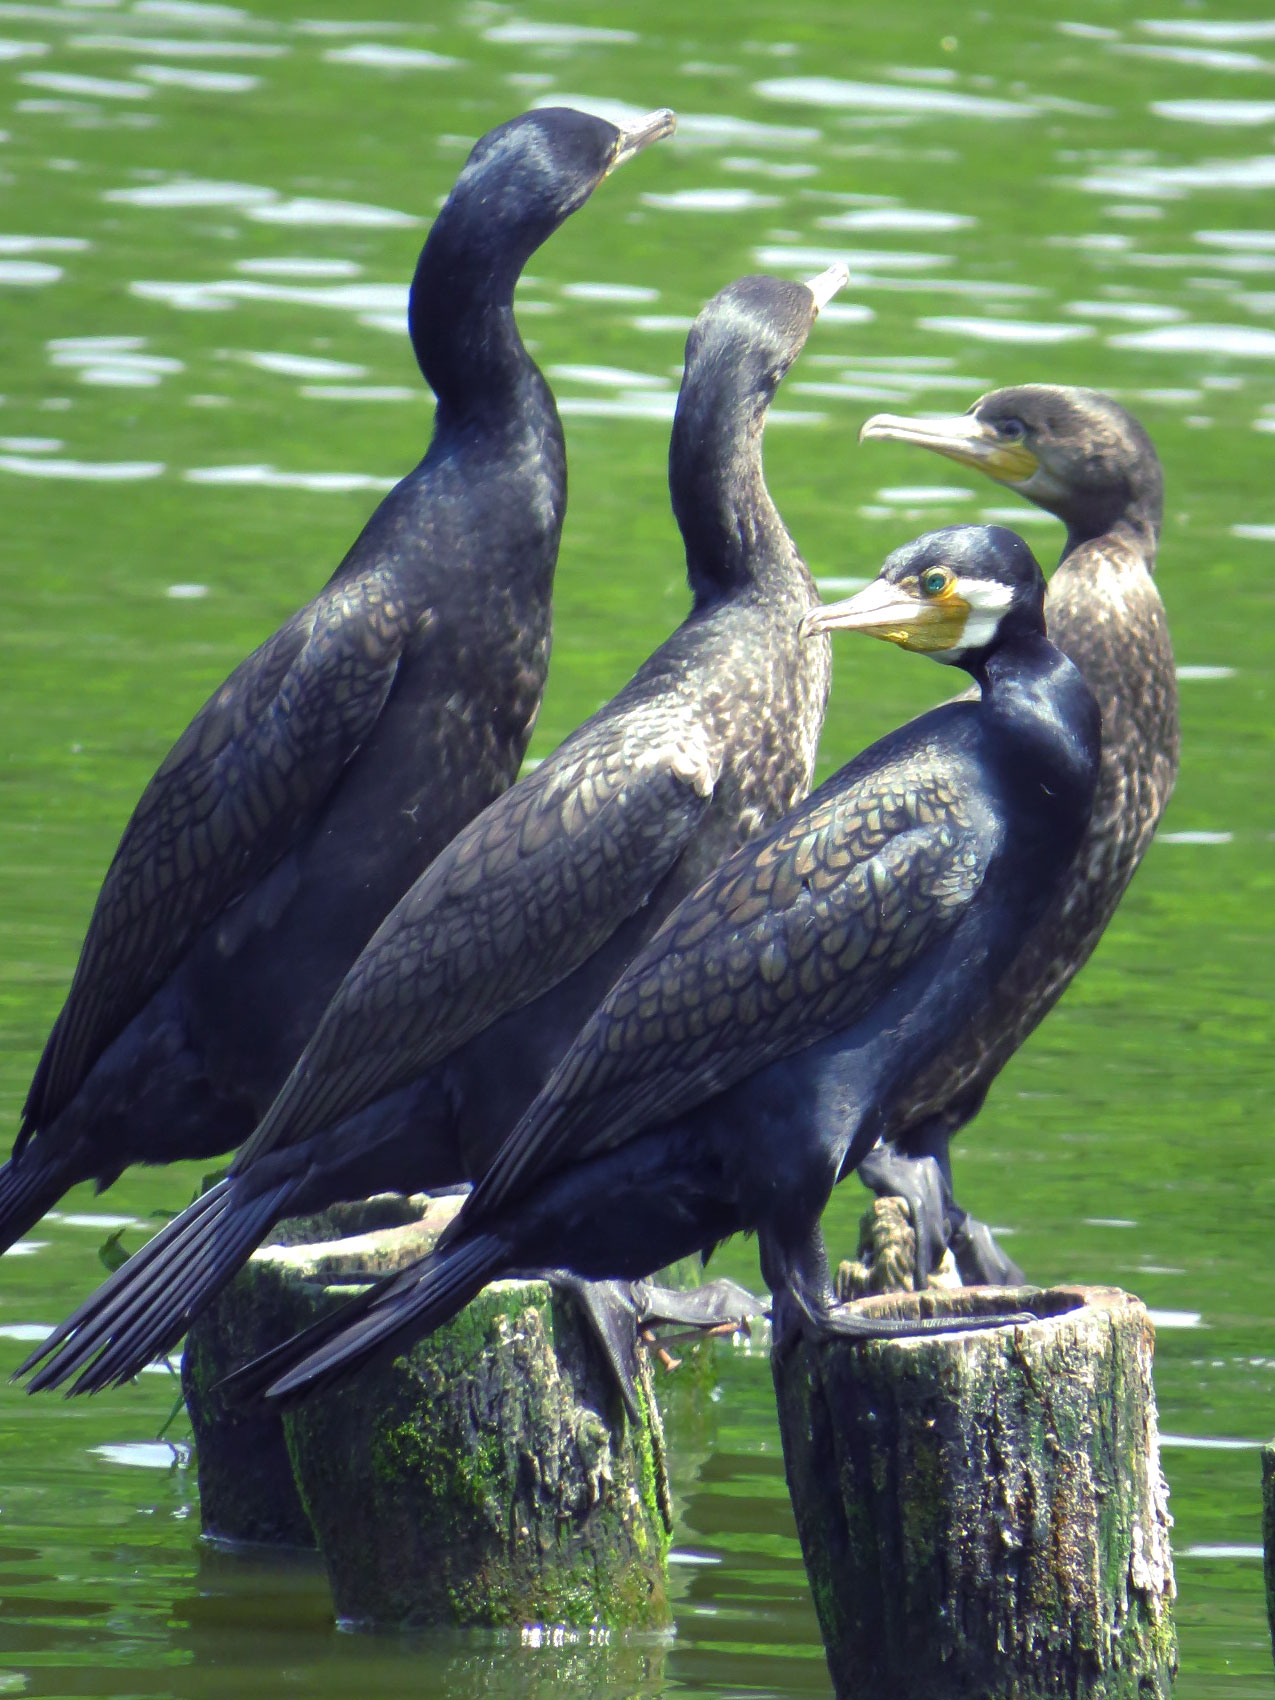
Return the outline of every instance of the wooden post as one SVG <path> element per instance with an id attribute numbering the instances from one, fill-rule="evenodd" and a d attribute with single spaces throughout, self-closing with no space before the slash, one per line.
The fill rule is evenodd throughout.
<path id="1" fill-rule="evenodd" d="M 225 1539 L 316 1544 L 326 1562 L 338 1618 L 383 1627 L 442 1625 L 523 1626 L 529 1624 L 661 1628 L 671 1621 L 665 1565 L 671 1518 L 662 1431 L 645 1354 L 640 1354 L 646 1421 L 629 1424 L 619 1394 L 574 1306 L 540 1281 L 495 1283 L 449 1324 L 396 1360 L 364 1370 L 347 1385 L 307 1401 L 285 1417 L 228 1403 L 216 1384 L 252 1357 L 331 1310 L 368 1279 L 400 1267 L 430 1249 L 461 1200 L 437 1199 L 412 1223 L 339 1240 L 263 1247 L 190 1332 L 182 1378 L 195 1431 L 204 1531 Z"/>
<path id="2" fill-rule="evenodd" d="M 314 1548 L 314 1535 L 295 1483 L 280 1415 L 270 1408 L 227 1401 L 218 1386 L 227 1376 L 313 1319 L 313 1304 L 301 1281 L 280 1279 L 272 1249 L 259 1259 L 198 1318 L 187 1335 L 182 1360 L 182 1387 L 193 1430 L 203 1533 L 224 1543 Z M 280 1223 L 270 1236 L 269 1247 L 306 1245 L 315 1248 L 307 1266 L 317 1276 L 328 1267 L 329 1244 L 362 1236 L 354 1253 L 347 1242 L 344 1253 L 372 1269 L 374 1236 L 383 1229 L 418 1225 L 422 1239 L 397 1234 L 386 1242 L 403 1261 L 429 1247 L 460 1199 L 433 1200 L 388 1194 Z"/>
<path id="3" fill-rule="evenodd" d="M 968 1289 L 873 1297 L 854 1306 L 864 1314 L 910 1317 L 1030 1310 L 1039 1319 L 1029 1325 L 890 1341 L 801 1343 L 774 1369 L 785 1463 L 805 1559 L 837 1696 L 889 1695 L 892 1700 L 973 1700 L 977 1697 L 1167 1700 L 1177 1660 L 1171 1605 L 1175 1591 L 1151 1372 L 1153 1332 L 1143 1305 L 1115 1289 L 1075 1287 L 1048 1291 Z"/>

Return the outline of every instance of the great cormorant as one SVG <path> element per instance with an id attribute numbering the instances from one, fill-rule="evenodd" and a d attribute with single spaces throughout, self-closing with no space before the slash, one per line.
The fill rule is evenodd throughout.
<path id="1" fill-rule="evenodd" d="M 863 1322 L 834 1308 L 819 1220 L 835 1181 L 852 1171 L 960 1024 L 963 1010 L 992 992 L 1058 887 L 1089 817 L 1099 753 L 1098 707 L 1079 672 L 1044 636 L 1044 576 L 1022 539 L 1002 528 L 960 527 L 933 533 L 895 552 L 866 591 L 807 618 L 807 632 L 857 628 L 964 667 L 981 686 L 979 699 L 949 702 L 886 736 L 716 871 L 671 914 L 601 1002 L 428 1259 L 384 1281 L 243 1374 L 283 1399 L 303 1396 L 445 1321 L 490 1280 L 520 1268 L 564 1265 L 585 1278 L 633 1278 L 747 1228 L 757 1230 L 780 1352 L 798 1333 L 905 1331 Z"/>
<path id="2" fill-rule="evenodd" d="M 820 605 L 814 584 L 765 488 L 761 452 L 762 424 L 778 384 L 804 344 L 820 307 L 847 276 L 837 266 L 806 285 L 750 276 L 721 291 L 692 326 L 670 448 L 670 488 L 694 598 L 690 615 L 614 699 L 456 837 L 388 916 L 346 977 L 288 1081 L 228 1175 L 129 1260 L 29 1361 L 56 1354 L 32 1380 L 33 1390 L 78 1375 L 76 1392 L 125 1380 L 175 1342 L 278 1218 L 381 1190 L 430 1189 L 479 1178 L 590 1012 L 661 919 L 721 861 L 807 794 L 830 680 L 829 640 L 800 636 L 801 621 Z"/>
<path id="3" fill-rule="evenodd" d="M 1028 384 L 990 392 L 963 415 L 930 419 L 875 415 L 862 427 L 861 439 L 904 442 L 927 448 L 987 474 L 1063 520 L 1068 536 L 1045 598 L 1048 636 L 1079 668 L 1099 702 L 1103 721 L 1101 766 L 1090 824 L 1057 896 L 990 1000 L 915 1081 L 883 1131 L 886 1141 L 861 1165 L 860 1174 L 877 1192 L 907 1195 L 927 1225 L 917 1240 L 944 1241 L 943 1207 L 953 1223 L 952 1246 L 967 1281 L 1022 1281 L 984 1229 L 951 1202 L 948 1142 L 979 1110 L 996 1075 L 1052 1007 L 1095 949 L 1156 830 L 1177 778 L 1179 740 L 1176 673 L 1165 611 L 1153 577 L 1163 504 L 1163 474 L 1154 447 L 1140 423 L 1114 400 L 1094 390 Z M 947 1193 L 935 1211 L 925 1157 L 937 1160 Z"/>
<path id="4" fill-rule="evenodd" d="M 517 775 L 540 704 L 549 655 L 551 588 L 566 500 L 565 445 L 552 393 L 518 337 L 513 292 L 524 263 L 617 165 L 673 128 L 673 114 L 657 111 L 627 131 L 573 109 L 544 109 L 502 124 L 478 141 L 423 245 L 412 286 L 407 324 L 422 373 L 438 398 L 433 436 L 424 460 L 385 497 L 325 588 L 236 669 L 207 702 L 159 768 L 129 821 L 96 903 L 70 992 L 35 1073 L 11 1162 L 0 1171 L 0 1249 L 16 1240 L 76 1181 L 109 1185 L 128 1164 L 210 1156 L 242 1142 L 273 1098 L 345 972 L 386 913 L 444 845 Z"/>

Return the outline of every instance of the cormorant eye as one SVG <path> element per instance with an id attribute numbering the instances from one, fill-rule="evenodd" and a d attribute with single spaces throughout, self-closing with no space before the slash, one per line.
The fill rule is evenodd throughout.
<path id="1" fill-rule="evenodd" d="M 1027 435 L 1027 428 L 1023 420 L 1014 417 L 997 422 L 996 429 L 999 436 L 1014 441 L 1020 440 Z"/>
<path id="2" fill-rule="evenodd" d="M 922 574 L 920 580 L 920 586 L 924 594 L 932 597 L 941 594 L 951 581 L 951 574 L 944 568 L 931 568 Z"/>

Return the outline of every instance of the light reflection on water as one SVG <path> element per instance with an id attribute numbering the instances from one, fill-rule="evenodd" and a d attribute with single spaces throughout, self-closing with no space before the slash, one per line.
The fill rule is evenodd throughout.
<path id="1" fill-rule="evenodd" d="M 532 762 L 617 686 L 683 608 L 677 556 L 662 482 L 683 337 L 699 304 L 734 276 L 760 267 L 803 278 L 837 260 L 854 272 L 787 383 L 766 439 L 771 484 L 826 595 L 847 595 L 909 534 L 966 518 L 1021 526 L 1045 561 L 1061 546 L 1061 527 L 1017 496 L 887 446 L 856 447 L 857 425 L 879 407 L 960 410 L 998 383 L 1054 378 L 1114 389 L 1141 413 L 1165 456 L 1169 499 L 1160 575 L 1182 663 L 1185 768 L 1168 825 L 1092 966 L 1014 1067 L 956 1156 L 966 1201 L 1004 1224 L 1025 1267 L 1041 1279 L 1128 1280 L 1158 1317 L 1157 1375 L 1182 1566 L 1183 1700 L 1267 1692 L 1252 1436 L 1271 1428 L 1268 1134 L 1261 1109 L 1272 940 L 1263 902 L 1273 846 L 1263 737 L 1270 688 L 1269 435 L 1275 428 L 1275 292 L 1263 289 L 1275 250 L 1265 194 L 1275 183 L 1270 19 L 1139 19 L 1130 0 L 1083 4 L 1057 22 L 996 4 L 986 19 L 896 8 L 846 33 L 841 11 L 814 3 L 791 41 L 773 11 L 750 6 L 724 24 L 657 7 L 628 29 L 555 17 L 550 7 L 314 19 L 178 0 L 68 7 L 0 0 L 0 128 L 5 134 L 0 287 L 23 332 L 0 352 L 0 482 L 6 509 L 0 723 L 14 728 L 0 828 L 0 1099 L 11 1126 L 119 824 L 172 735 L 232 664 L 324 579 L 375 500 L 420 454 L 430 413 L 403 331 L 416 242 L 476 133 L 524 102 L 583 104 L 623 120 L 663 103 L 683 109 L 678 136 L 620 173 L 535 261 L 519 306 L 561 400 L 573 466 L 552 678 Z M 232 1663 L 275 1693 L 280 1669 L 334 1694 L 347 1656 L 376 1693 L 711 1693 L 825 1694 L 827 1686 L 779 1469 L 764 1351 L 725 1355 L 718 1400 L 671 1386 L 680 1634 L 668 1647 L 508 1647 L 453 1636 L 382 1642 L 333 1634 L 316 1573 L 191 1549 L 193 1483 L 153 1439 L 173 1400 L 167 1370 L 55 1423 L 49 1407 L 0 1391 L 6 1541 L 34 1556 L 8 1558 L 0 1659 L 56 1692 L 174 1692 Z M 4 1263 L 0 1331 L 15 1362 L 94 1280 L 110 1216 L 82 1199 Z M 820 773 L 942 692 L 928 669 L 843 648 Z M 130 1176 L 105 1201 L 136 1217 L 186 1201 L 194 1179 Z M 860 1200 L 851 1182 L 828 1213 L 834 1252 L 849 1243 Z M 722 1254 L 727 1270 L 755 1282 L 755 1253 L 745 1244 Z"/>

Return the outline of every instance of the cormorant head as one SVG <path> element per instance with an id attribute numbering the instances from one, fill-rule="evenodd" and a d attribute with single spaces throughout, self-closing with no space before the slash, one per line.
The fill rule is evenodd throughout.
<path id="1" fill-rule="evenodd" d="M 833 265 L 804 284 L 762 275 L 746 276 L 726 286 L 701 310 L 688 335 L 678 411 L 710 411 L 716 416 L 744 413 L 750 417 L 762 417 L 779 385 L 803 347 L 820 311 L 849 278 L 845 266 Z"/>
<path id="2" fill-rule="evenodd" d="M 480 258 L 512 285 L 526 260 L 587 198 L 607 175 L 651 142 L 673 133 L 675 114 L 663 109 L 649 114 L 623 129 L 601 118 L 569 108 L 551 107 L 527 112 L 489 131 L 475 144 L 430 236 L 459 252 L 457 257 L 472 264 Z"/>
<path id="3" fill-rule="evenodd" d="M 760 275 L 741 278 L 720 291 L 700 312 L 687 338 L 684 372 L 669 446 L 669 481 L 673 510 L 687 550 L 688 575 L 698 603 L 749 581 L 757 560 L 768 555 L 757 543 L 762 530 L 783 527 L 765 489 L 760 440 L 767 410 L 781 381 L 800 352 L 820 310 L 849 277 L 844 267 L 834 265 L 805 284 Z"/>
<path id="4" fill-rule="evenodd" d="M 890 554 L 876 579 L 853 597 L 812 611 L 801 624 L 803 637 L 834 630 L 860 631 L 974 671 L 991 651 L 1012 638 L 1045 634 L 1045 581 L 1041 568 L 1025 542 L 1015 532 L 999 526 L 954 526 L 926 534 Z"/>
<path id="5" fill-rule="evenodd" d="M 1163 500 L 1162 472 L 1155 450 L 1141 424 L 1119 404 L 1100 392 L 1080 388 L 1035 384 L 995 390 L 981 397 L 964 415 L 916 419 L 879 413 L 861 427 L 860 440 L 901 441 L 925 447 L 985 473 L 1059 517 L 1067 526 L 1071 543 L 1102 535 L 1126 514 L 1141 520 L 1158 536 Z"/>

